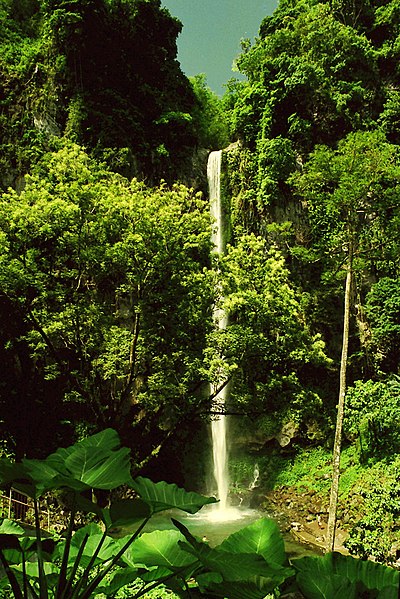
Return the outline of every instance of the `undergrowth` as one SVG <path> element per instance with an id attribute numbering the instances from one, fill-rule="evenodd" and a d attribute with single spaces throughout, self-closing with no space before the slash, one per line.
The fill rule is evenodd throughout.
<path id="1" fill-rule="evenodd" d="M 365 559 L 371 557 L 377 561 L 394 564 L 400 552 L 399 536 L 400 532 L 400 455 L 379 459 L 375 456 L 367 461 L 361 461 L 359 449 L 355 443 L 344 447 L 341 454 L 338 517 L 348 530 L 347 547 L 351 553 Z M 285 488 L 294 494 L 312 491 L 327 501 L 329 497 L 331 478 L 331 465 L 332 455 L 330 451 L 322 447 L 307 449 L 299 448 L 289 456 L 273 454 L 258 458 L 260 473 L 260 491 L 265 492 Z"/>

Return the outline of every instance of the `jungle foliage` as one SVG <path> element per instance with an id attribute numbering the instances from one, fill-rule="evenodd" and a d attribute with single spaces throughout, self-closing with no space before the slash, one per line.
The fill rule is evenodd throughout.
<path id="1" fill-rule="evenodd" d="M 116 427 L 126 440 L 141 438 L 136 457 L 138 468 L 155 455 L 163 444 L 190 420 L 209 415 L 211 398 L 207 383 L 225 384 L 226 379 L 235 376 L 234 405 L 243 413 L 274 413 L 275 427 L 291 413 L 300 423 L 319 401 L 317 385 L 314 390 L 306 379 L 306 368 L 326 364 L 323 341 L 309 331 L 279 250 L 268 250 L 262 239 L 243 235 L 222 261 L 211 255 L 211 224 L 207 200 L 183 186 L 149 188 L 135 179 L 129 180 L 101 166 L 75 143 L 55 140 L 56 149 L 41 160 L 20 193 L 12 190 L 3 194 L 0 204 L 1 249 L 0 254 L 0 279 L 2 299 L 12 318 L 2 329 L 5 359 L 10 368 L 4 376 L 0 398 L 4 408 L 3 433 L 21 451 L 46 451 L 47 438 L 39 434 L 43 418 L 52 418 L 53 442 L 110 426 Z M 227 331 L 213 330 L 212 311 L 218 279 L 222 277 L 224 305 L 232 323 Z M 12 408 L 18 392 L 24 394 L 23 407 L 30 415 L 28 428 Z"/>
<path id="2" fill-rule="evenodd" d="M 285 256 L 290 275 L 303 295 L 303 305 L 312 331 L 321 333 L 327 345 L 327 353 L 338 365 L 346 259 L 351 245 L 354 295 L 352 301 L 349 372 L 349 383 L 361 378 L 375 380 L 397 372 L 398 364 L 394 347 L 398 314 L 396 310 L 399 244 L 399 150 L 396 125 L 397 40 L 399 17 L 396 0 L 374 3 L 364 0 L 357 3 L 304 1 L 291 2 L 282 0 L 274 14 L 262 22 L 258 38 L 253 44 L 243 41 L 243 52 L 236 62 L 248 80 L 231 86 L 227 92 L 232 136 L 239 138 L 239 146 L 227 153 L 228 187 L 232 197 L 232 214 L 236 228 L 254 232 L 278 246 Z"/>
<path id="3" fill-rule="evenodd" d="M 200 424 L 212 411 L 208 384 L 232 380 L 230 410 L 257 424 L 267 443 L 289 422 L 298 446 L 331 442 L 338 387 L 345 278 L 351 270 L 352 287 L 344 433 L 346 443 L 356 443 L 362 468 L 378 467 L 384 493 L 371 484 L 363 496 L 365 517 L 351 533 L 352 552 L 389 561 L 396 550 L 393 534 L 400 524 L 395 501 L 380 529 L 374 514 L 383 514 L 398 491 L 395 480 L 398 471 L 399 279 L 400 10 L 398 0 L 282 0 L 273 15 L 264 19 L 255 43 L 244 40 L 237 66 L 248 79 L 229 83 L 222 102 L 211 92 L 202 74 L 189 81 L 180 70 L 175 42 L 182 25 L 156 0 L 0 0 L 0 181 L 3 192 L 0 199 L 0 356 L 4 374 L 0 383 L 1 427 L 8 451 L 39 457 L 65 443 L 112 425 L 134 449 L 134 464 L 137 471 L 169 445 L 170 456 L 178 453 L 178 432 Z M 228 146 L 223 155 L 223 195 L 232 223 L 226 255 L 218 259 L 211 250 L 211 223 L 202 181 L 191 190 L 176 181 L 193 182 L 196 151 Z M 230 319 L 226 331 L 214 330 L 212 304 L 223 305 Z"/>
<path id="4" fill-rule="evenodd" d="M 0 212 L 2 243 L 0 263 L 2 296 L 11 308 L 23 332 L 19 340 L 29 347 L 30 362 L 24 375 L 34 381 L 37 376 L 42 379 L 36 390 L 37 396 L 31 405 L 32 417 L 41 420 L 51 404 L 54 419 L 62 422 L 64 427 L 85 425 L 99 430 L 110 423 L 127 433 L 134 421 L 142 428 L 142 457 L 146 456 L 146 435 L 151 438 L 150 447 L 157 446 L 157 429 L 161 438 L 184 417 L 202 401 L 200 368 L 205 337 L 210 327 L 213 277 L 209 262 L 210 245 L 209 216 L 204 199 L 181 186 L 151 190 L 136 180 L 129 181 L 100 167 L 76 144 L 69 144 L 45 157 L 20 194 L 12 191 L 2 196 Z M 17 340 L 11 336 L 6 342 L 7 352 L 18 356 Z M 11 375 L 10 387 L 2 394 L 3 402 L 11 401 L 6 396 L 13 384 Z M 36 412 L 34 402 L 44 405 Z M 5 427 L 14 430 L 10 421 Z"/>
<path id="5" fill-rule="evenodd" d="M 215 503 L 215 499 L 202 496 L 163 482 L 155 483 L 143 477 L 131 479 L 128 449 L 120 447 L 118 435 L 110 428 L 66 448 L 62 447 L 42 461 L 25 459 L 20 463 L 0 460 L 0 483 L 3 487 L 11 483 L 33 498 L 35 509 L 35 535 L 25 535 L 22 527 L 10 520 L 4 520 L 0 527 L 0 557 L 4 570 L 0 576 L 0 590 L 13 593 L 14 599 L 75 599 L 88 599 L 102 594 L 115 598 L 120 590 L 126 589 L 134 599 L 147 595 L 148 591 L 165 586 L 182 598 L 194 596 L 257 599 L 291 596 L 295 591 L 307 599 L 329 599 L 342 593 L 349 599 L 361 597 L 396 599 L 400 581 L 399 573 L 382 565 L 333 553 L 320 557 L 305 557 L 289 561 L 285 553 L 284 542 L 274 521 L 263 518 L 232 534 L 216 547 L 195 538 L 183 524 L 172 518 L 175 529 L 143 532 L 144 527 L 156 513 L 170 509 L 180 510 L 193 514 L 205 506 Z M 63 536 L 50 534 L 44 539 L 40 526 L 38 502 L 47 491 L 61 488 L 69 494 L 69 525 Z M 102 508 L 86 496 L 92 490 L 114 490 L 123 485 L 131 489 L 136 496 L 111 502 L 109 508 Z M 74 531 L 77 508 L 92 516 L 95 521 Z M 131 533 L 116 539 L 112 532 L 117 527 L 131 527 Z"/>
<path id="6" fill-rule="evenodd" d="M 344 444 L 356 442 L 366 478 L 369 468 L 379 464 L 382 492 L 378 492 L 379 482 L 364 493 L 366 515 L 350 533 L 352 551 L 388 560 L 394 559 L 397 549 L 395 540 L 399 524 L 397 501 L 387 499 L 395 495 L 394 475 L 390 474 L 400 452 L 397 419 L 399 401 L 397 392 L 398 360 L 397 329 L 399 322 L 397 280 L 399 276 L 399 166 L 398 41 L 400 14 L 397 0 L 368 1 L 281 0 L 274 14 L 265 18 L 254 43 L 244 40 L 237 65 L 248 80 L 229 86 L 225 102 L 229 108 L 231 134 L 240 143 L 226 154 L 228 192 L 231 196 L 234 228 L 261 235 L 267 242 L 276 244 L 285 257 L 291 280 L 298 291 L 310 331 L 321 334 L 326 344 L 325 353 L 333 362 L 324 369 L 320 429 L 332 443 L 332 425 L 337 399 L 343 318 L 344 282 L 350 270 L 351 280 L 349 347 L 346 372 L 348 389 L 344 417 Z M 386 525 L 378 525 L 379 516 L 387 511 Z M 300 444 L 304 443 L 304 431 L 297 437 Z M 312 367 L 309 381 L 319 371 Z"/>

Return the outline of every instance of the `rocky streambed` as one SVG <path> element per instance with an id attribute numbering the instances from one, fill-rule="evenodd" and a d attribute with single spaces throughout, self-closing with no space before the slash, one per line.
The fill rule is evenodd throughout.
<path id="1" fill-rule="evenodd" d="M 266 493 L 260 502 L 267 507 L 268 511 L 272 512 L 275 518 L 279 523 L 283 532 L 290 533 L 296 541 L 315 548 L 318 551 L 323 551 L 325 546 L 327 522 L 328 518 L 328 506 L 329 500 L 313 490 L 300 490 L 295 487 L 280 487 Z M 335 550 L 345 554 L 348 552 L 344 545 L 347 536 L 346 525 L 339 518 L 337 524 Z"/>

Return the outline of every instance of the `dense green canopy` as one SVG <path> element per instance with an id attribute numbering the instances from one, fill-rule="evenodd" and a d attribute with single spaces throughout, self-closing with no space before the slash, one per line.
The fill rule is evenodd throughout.
<path id="1" fill-rule="evenodd" d="M 274 14 L 264 19 L 255 43 L 243 39 L 237 66 L 246 79 L 229 82 L 221 100 L 212 93 L 202 73 L 188 80 L 179 68 L 176 41 L 182 25 L 156 0 L 0 0 L 0 358 L 3 374 L 0 383 L 1 429 L 8 449 L 20 455 L 47 452 L 64 440 L 72 441 L 113 425 L 132 448 L 137 469 L 169 450 L 171 478 L 179 476 L 177 459 L 190 436 L 221 408 L 213 404 L 209 385 L 230 385 L 230 399 L 225 409 L 237 416 L 243 437 L 257 434 L 264 452 L 286 431 L 291 450 L 314 443 L 331 444 L 338 393 L 344 319 L 349 331 L 344 442 L 358 442 L 360 460 L 392 459 L 382 433 L 399 455 L 398 386 L 400 211 L 400 0 L 282 0 Z M 222 148 L 221 196 L 225 214 L 230 216 L 226 254 L 216 257 L 211 246 L 211 221 L 206 190 L 206 157 L 209 149 Z M 379 547 L 379 529 L 368 548 L 363 532 L 352 536 L 359 555 L 375 555 L 387 560 L 392 546 Z M 399 510 L 388 500 L 390 488 L 376 513 L 389 512 L 391 540 Z M 220 331 L 212 320 L 213 307 L 225 308 L 228 327 Z M 394 482 L 398 466 L 395 457 L 390 472 Z M 348 291 L 343 311 L 344 280 Z"/>

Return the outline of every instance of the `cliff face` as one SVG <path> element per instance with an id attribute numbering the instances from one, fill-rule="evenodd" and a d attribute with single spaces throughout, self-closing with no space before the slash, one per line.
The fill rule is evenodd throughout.
<path id="1" fill-rule="evenodd" d="M 224 149 L 224 173 L 223 177 L 225 193 L 231 200 L 232 226 L 242 226 L 246 229 L 262 236 L 272 243 L 276 244 L 284 255 L 288 258 L 288 249 L 287 242 L 289 237 L 291 244 L 306 244 L 309 236 L 309 229 L 307 207 L 300 199 L 293 194 L 288 185 L 282 181 L 274 182 L 275 193 L 268 196 L 256 187 L 271 185 L 271 176 L 265 176 L 262 182 L 257 171 L 257 154 L 252 152 L 243 142 L 237 141 Z"/>
<path id="2" fill-rule="evenodd" d="M 177 59 L 176 39 L 182 26 L 158 1 L 135 0 L 129 4 L 121 1 L 89 0 L 67 3 L 56 0 L 43 0 L 16 11 L 13 3 L 4 3 L 3 14 L 5 26 L 0 43 L 3 58 L 0 62 L 0 98 L 2 102 L 0 121 L 1 145 L 1 183 L 3 187 L 13 184 L 18 176 L 25 173 L 45 151 L 52 149 L 54 137 L 65 136 L 83 145 L 112 169 L 129 177 L 138 176 L 152 184 L 164 179 L 170 182 L 190 176 L 192 156 L 198 144 L 192 115 L 197 103 L 191 84 L 182 72 Z"/>

